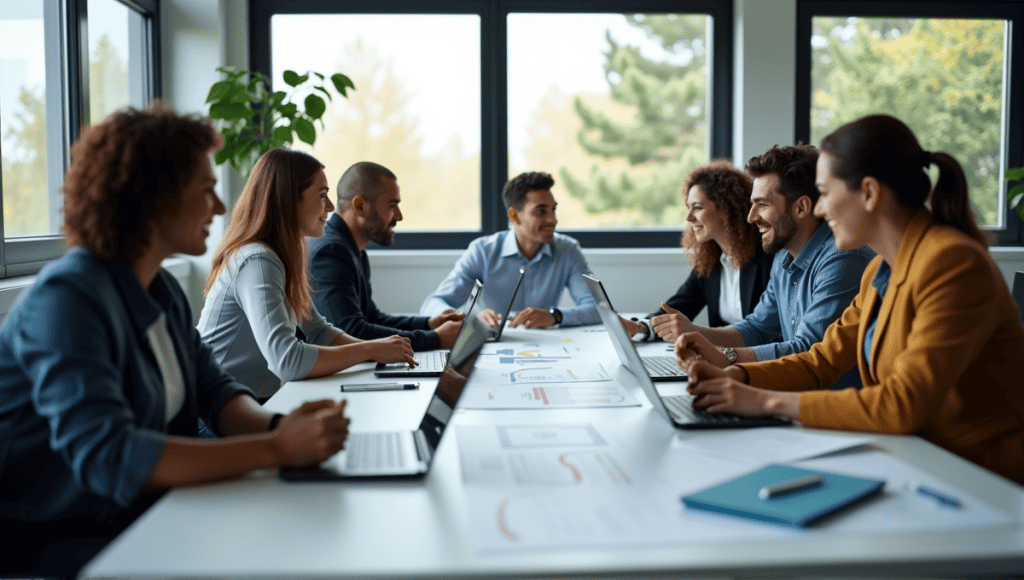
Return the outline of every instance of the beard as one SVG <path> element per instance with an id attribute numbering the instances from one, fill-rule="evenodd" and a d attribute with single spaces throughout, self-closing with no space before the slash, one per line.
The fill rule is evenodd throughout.
<path id="1" fill-rule="evenodd" d="M 398 223 L 394 221 L 387 225 L 380 216 L 375 214 L 372 219 L 364 226 L 362 234 L 371 241 L 381 246 L 390 246 L 394 240 L 394 232 L 392 228 Z"/>
<path id="2" fill-rule="evenodd" d="M 771 225 L 771 229 L 773 236 L 770 242 L 762 240 L 763 249 L 767 253 L 775 253 L 783 249 L 795 236 L 797 232 L 797 227 L 794 219 L 787 212 L 781 217 L 777 223 Z"/>

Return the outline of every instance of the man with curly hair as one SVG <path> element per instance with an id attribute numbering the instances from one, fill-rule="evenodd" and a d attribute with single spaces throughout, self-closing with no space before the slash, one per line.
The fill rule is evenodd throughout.
<path id="1" fill-rule="evenodd" d="M 699 355 L 715 366 L 724 367 L 734 363 L 770 360 L 805 351 L 822 340 L 825 329 L 839 317 L 858 292 L 862 274 L 874 253 L 865 248 L 843 251 L 837 250 L 830 225 L 813 214 L 819 193 L 814 181 L 819 151 L 811 145 L 776 146 L 762 155 L 750 159 L 744 168 L 754 179 L 748 221 L 759 229 L 764 250 L 769 253 L 776 252 L 769 284 L 753 312 L 737 323 L 723 328 L 708 328 L 695 325 L 682 313 L 666 307 L 666 313 L 651 320 L 652 327 L 663 339 L 676 341 L 676 355 L 685 360 Z M 852 369 L 837 380 L 833 388 L 859 387 L 861 383 L 858 369 Z"/>
<path id="2" fill-rule="evenodd" d="M 555 232 L 557 204 L 551 191 L 555 182 L 549 173 L 527 172 L 517 176 L 504 185 L 502 196 L 512 228 L 473 241 L 450 273 L 424 302 L 420 310 L 420 315 L 435 316 L 464 304 L 477 278 L 483 283 L 486 307 L 480 317 L 492 327 L 504 322 L 492 308 L 506 305 L 511 296 L 521 267 L 527 272 L 512 309 L 518 312 L 509 323 L 512 327 L 543 328 L 555 325 L 570 326 L 600 323 L 594 302 L 580 274 L 591 274 L 576 239 Z M 575 307 L 562 310 L 557 307 L 563 288 L 567 288 L 575 303 Z"/>

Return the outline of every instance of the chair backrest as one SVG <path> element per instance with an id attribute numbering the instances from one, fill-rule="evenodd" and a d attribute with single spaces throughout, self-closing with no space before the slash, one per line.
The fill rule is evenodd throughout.
<path id="1" fill-rule="evenodd" d="M 1017 271 L 1015 274 L 1012 292 L 1014 299 L 1018 306 L 1022 321 L 1024 321 L 1024 272 Z"/>

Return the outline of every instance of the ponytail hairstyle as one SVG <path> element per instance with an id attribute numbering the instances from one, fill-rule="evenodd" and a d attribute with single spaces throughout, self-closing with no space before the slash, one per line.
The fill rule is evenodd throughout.
<path id="1" fill-rule="evenodd" d="M 939 223 L 954 226 L 986 247 L 987 241 L 979 229 L 969 196 L 967 180 L 962 167 L 956 159 L 947 153 L 923 150 L 914 134 L 906 124 L 892 116 L 879 114 L 866 116 L 841 126 L 822 140 L 820 150 L 832 156 L 834 160 L 831 166 L 833 176 L 843 181 L 849 190 L 860 189 L 864 177 L 873 177 L 891 189 L 900 205 L 913 209 L 922 208 L 929 200 L 932 214 Z M 939 176 L 934 190 L 925 169 L 933 163 L 939 168 Z"/>
<path id="2" fill-rule="evenodd" d="M 204 289 L 204 295 L 209 292 L 219 274 L 235 251 L 245 245 L 256 242 L 266 245 L 282 260 L 285 270 L 285 294 L 288 304 L 299 321 L 310 318 L 311 302 L 306 264 L 307 244 L 299 229 L 297 208 L 304 191 L 312 185 L 314 176 L 325 167 L 311 155 L 295 150 L 276 148 L 264 154 L 256 163 L 235 205 L 223 239 L 214 256 L 211 270 Z"/>

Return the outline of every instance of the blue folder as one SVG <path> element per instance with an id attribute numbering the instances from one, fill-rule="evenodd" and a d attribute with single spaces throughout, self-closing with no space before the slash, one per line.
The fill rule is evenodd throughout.
<path id="1" fill-rule="evenodd" d="M 682 497 L 682 502 L 688 507 L 708 510 L 797 527 L 806 527 L 834 512 L 880 493 L 884 486 L 884 480 L 869 479 L 784 465 L 772 464 L 751 473 L 693 494 Z M 773 498 L 763 499 L 759 496 L 760 490 L 765 487 L 814 475 L 821 475 L 824 481 L 818 486 Z"/>

